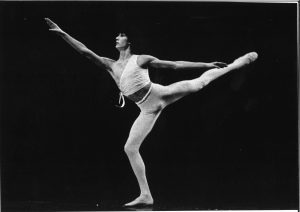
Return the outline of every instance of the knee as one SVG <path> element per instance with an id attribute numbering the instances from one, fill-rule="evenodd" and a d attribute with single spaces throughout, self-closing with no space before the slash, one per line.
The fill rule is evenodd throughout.
<path id="1" fill-rule="evenodd" d="M 203 77 L 193 80 L 189 81 L 185 81 L 183 85 L 185 89 L 191 93 L 194 93 L 199 91 L 204 87 L 210 83 L 211 81 L 209 77 Z"/>
<path id="2" fill-rule="evenodd" d="M 201 78 L 200 78 L 197 84 L 193 86 L 193 90 L 196 92 L 197 92 L 206 86 L 211 82 L 211 78 L 209 77 L 203 77 Z"/>
<path id="3" fill-rule="evenodd" d="M 129 156 L 136 154 L 139 152 L 139 148 L 135 145 L 129 144 L 125 144 L 124 149 L 125 153 Z"/>
<path id="4" fill-rule="evenodd" d="M 205 82 L 203 81 L 197 81 L 199 82 L 195 81 L 190 81 L 192 82 L 188 82 L 186 86 L 187 86 L 189 91 L 192 93 L 198 92 L 200 90 L 205 86 Z"/>
<path id="5" fill-rule="evenodd" d="M 201 83 L 202 85 L 200 86 L 204 87 L 208 85 L 212 80 L 212 78 L 210 77 L 207 77 L 203 78 L 203 79 Z"/>
<path id="6" fill-rule="evenodd" d="M 189 92 L 192 93 L 196 92 L 200 90 L 199 86 L 193 81 L 192 80 L 190 81 L 183 81 L 183 84 L 182 85 L 184 90 L 188 91 L 188 94 Z"/>

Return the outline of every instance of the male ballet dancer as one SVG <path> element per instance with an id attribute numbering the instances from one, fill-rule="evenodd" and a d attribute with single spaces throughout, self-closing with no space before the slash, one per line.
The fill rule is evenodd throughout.
<path id="1" fill-rule="evenodd" d="M 66 33 L 56 24 L 46 17 L 45 19 L 50 28 L 49 30 L 56 33 L 81 54 L 85 56 L 100 67 L 108 71 L 116 83 L 121 92 L 120 99 L 123 100 L 122 107 L 125 103 L 124 96 L 135 102 L 140 109 L 140 113 L 132 126 L 126 143 L 124 149 L 129 159 L 130 163 L 138 182 L 140 190 L 140 196 L 131 202 L 124 205 L 127 206 L 150 205 L 154 202 L 149 188 L 146 176 L 145 166 L 140 154 L 139 149 L 143 141 L 152 129 L 157 119 L 165 107 L 187 95 L 198 91 L 211 82 L 221 76 L 233 70 L 239 69 L 255 61 L 258 56 L 256 52 L 252 52 L 238 58 L 228 65 L 224 63 L 220 62 L 205 63 L 201 62 L 173 61 L 161 60 L 155 57 L 148 55 L 134 55 L 131 48 L 131 39 L 124 33 L 120 33 L 116 38 L 116 48 L 119 52 L 119 58 L 115 60 L 108 58 L 99 56 L 89 49 L 83 44 Z M 177 70 L 182 70 L 197 69 L 206 70 L 200 77 L 190 80 L 181 81 L 165 86 L 151 82 L 148 72 L 148 67 L 159 68 L 165 68 Z"/>

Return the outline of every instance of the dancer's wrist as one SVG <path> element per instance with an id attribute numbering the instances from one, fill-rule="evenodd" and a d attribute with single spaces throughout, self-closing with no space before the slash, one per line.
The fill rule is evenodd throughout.
<path id="1" fill-rule="evenodd" d="M 207 68 L 209 69 L 213 68 L 217 68 L 217 66 L 212 62 L 210 63 L 206 63 Z"/>
<path id="2" fill-rule="evenodd" d="M 68 36 L 69 35 L 65 32 L 61 30 L 59 34 L 62 38 L 63 36 L 63 38 Z"/>

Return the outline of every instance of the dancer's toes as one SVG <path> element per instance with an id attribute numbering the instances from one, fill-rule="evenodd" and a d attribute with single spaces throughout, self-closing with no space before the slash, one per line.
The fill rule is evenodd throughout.
<path id="1" fill-rule="evenodd" d="M 153 197 L 152 199 L 151 195 L 142 195 L 140 196 L 133 201 L 128 203 L 123 206 L 127 207 L 138 206 L 142 206 L 153 205 Z"/>
<path id="2" fill-rule="evenodd" d="M 251 52 L 246 54 L 239 59 L 244 60 L 246 60 L 243 62 L 249 63 L 253 62 L 258 58 L 258 54 L 255 52 Z"/>
<path id="3" fill-rule="evenodd" d="M 258 54 L 255 52 L 251 52 L 245 55 L 249 58 L 250 62 L 254 62 L 258 57 Z"/>

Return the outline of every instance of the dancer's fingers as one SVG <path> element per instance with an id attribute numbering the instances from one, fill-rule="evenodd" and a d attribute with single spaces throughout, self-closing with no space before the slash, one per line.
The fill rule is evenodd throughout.
<path id="1" fill-rule="evenodd" d="M 49 29 L 49 31 L 53 32 L 59 35 L 63 35 L 64 33 L 61 29 L 57 28 L 53 29 Z"/>
<path id="2" fill-rule="evenodd" d="M 46 22 L 46 23 L 50 25 L 52 21 L 48 18 L 44 18 L 44 19 Z"/>
<path id="3" fill-rule="evenodd" d="M 48 18 L 45 18 L 46 23 L 52 28 L 58 27 L 55 23 Z"/>

